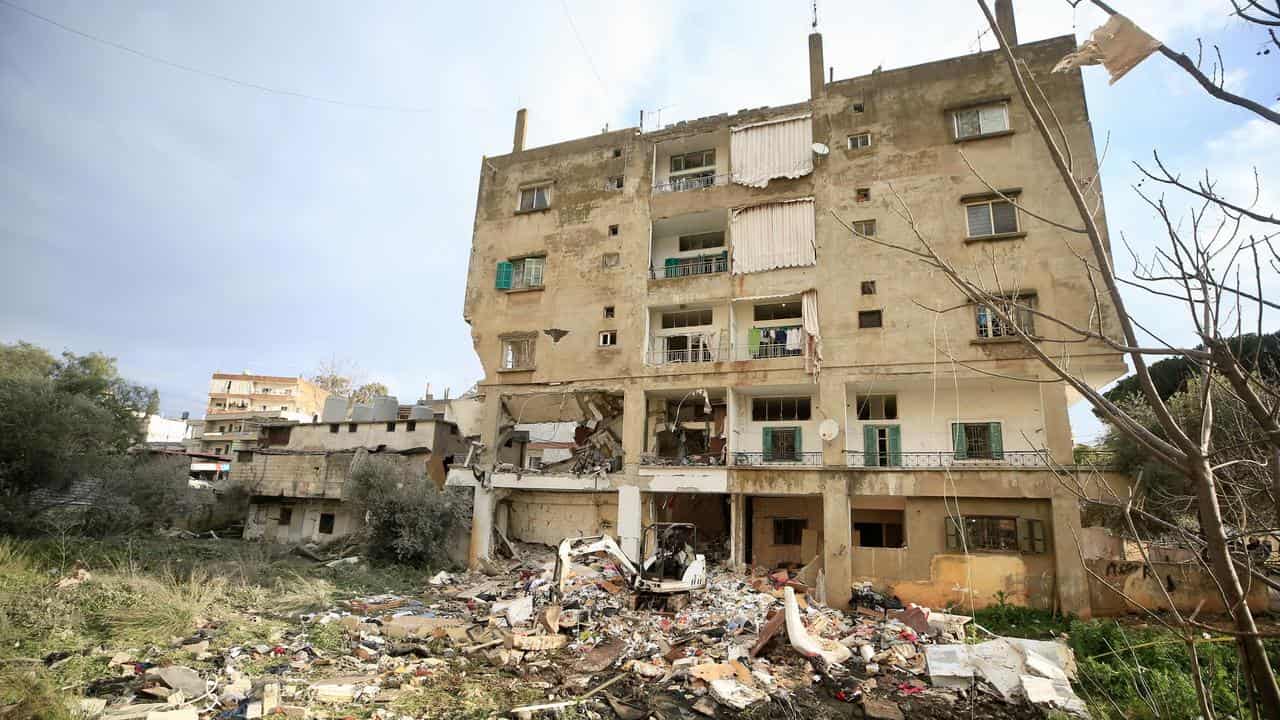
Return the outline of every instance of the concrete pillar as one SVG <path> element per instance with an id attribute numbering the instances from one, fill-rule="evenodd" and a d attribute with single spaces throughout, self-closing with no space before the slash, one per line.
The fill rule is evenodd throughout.
<path id="1" fill-rule="evenodd" d="M 631 466 L 638 465 L 644 451 L 647 416 L 646 400 L 643 388 L 639 387 L 635 387 L 624 390 L 623 422 L 622 439 L 624 455 L 624 464 Z"/>
<path id="2" fill-rule="evenodd" d="M 490 389 L 486 393 L 482 410 L 482 422 L 480 427 L 481 439 L 484 447 L 476 461 L 479 466 L 486 469 L 492 470 L 497 462 L 500 449 L 498 445 L 502 420 L 502 409 L 501 396 L 496 390 Z"/>
<path id="3" fill-rule="evenodd" d="M 1065 383 L 1039 383 L 1044 433 L 1043 441 L 1054 461 L 1063 464 L 1071 464 L 1073 460 L 1073 442 L 1067 403 L 1067 387 Z"/>
<path id="4" fill-rule="evenodd" d="M 472 568 L 477 568 L 480 558 L 491 558 L 494 515 L 496 500 L 495 492 L 491 487 L 487 487 L 477 484 L 474 489 L 473 512 L 470 547 L 468 556 L 469 564 Z"/>
<path id="5" fill-rule="evenodd" d="M 1060 610 L 1065 613 L 1074 613 L 1084 620 L 1092 616 L 1088 579 L 1077 543 L 1082 528 L 1080 508 L 1078 498 L 1065 491 L 1057 491 L 1052 498 L 1052 537 L 1056 583 Z"/>
<path id="6" fill-rule="evenodd" d="M 1017 46 L 1018 42 L 1013 4 L 1013 0 L 995 0 L 994 14 L 996 19 L 996 23 L 1008 46 L 1012 47 Z"/>
<path id="7" fill-rule="evenodd" d="M 632 485 L 618 487 L 618 519 L 617 528 L 619 545 L 625 554 L 636 563 L 640 562 L 640 542 L 642 530 L 642 515 L 641 496 L 639 487 Z"/>
<path id="8" fill-rule="evenodd" d="M 819 412 L 817 416 L 822 424 L 829 419 L 835 421 L 839 431 L 834 439 L 827 441 L 822 439 L 823 465 L 830 467 L 845 467 L 844 451 L 845 443 L 845 389 L 843 379 L 834 373 L 824 373 L 819 376 Z"/>
<path id="9" fill-rule="evenodd" d="M 852 571 L 852 527 L 849 500 L 848 473 L 828 473 L 824 480 L 823 501 L 823 548 L 826 600 L 830 607 L 845 610 L 849 609 Z"/>
<path id="10" fill-rule="evenodd" d="M 809 35 L 809 72 L 811 92 L 811 99 L 816 99 L 825 96 L 823 48 L 822 37 L 820 33 L 814 32 Z"/>
<path id="11" fill-rule="evenodd" d="M 513 138 L 513 153 L 518 153 L 522 151 L 524 147 L 526 132 L 527 109 L 522 108 L 517 111 Z"/>
<path id="12" fill-rule="evenodd" d="M 730 494 L 730 553 L 729 564 L 731 568 L 737 569 L 745 566 L 749 563 L 750 559 L 746 557 L 746 531 L 748 520 L 746 516 L 746 496 L 740 493 Z"/>

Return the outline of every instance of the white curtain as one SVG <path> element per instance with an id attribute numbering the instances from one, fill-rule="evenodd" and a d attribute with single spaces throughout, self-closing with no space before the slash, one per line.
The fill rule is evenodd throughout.
<path id="1" fill-rule="evenodd" d="M 731 215 L 730 230 L 733 249 L 733 274 L 743 274 L 787 267 L 810 266 L 816 263 L 815 217 L 813 198 L 760 205 L 735 210 Z"/>
<path id="2" fill-rule="evenodd" d="M 805 291 L 802 295 L 802 319 L 806 337 L 804 352 L 806 371 L 817 377 L 820 371 L 822 359 L 822 346 L 818 318 L 817 291 L 812 289 Z"/>
<path id="3" fill-rule="evenodd" d="M 811 115 L 804 115 L 731 128 L 730 152 L 733 182 L 752 187 L 765 187 L 772 178 L 797 178 L 813 172 L 813 137 Z"/>

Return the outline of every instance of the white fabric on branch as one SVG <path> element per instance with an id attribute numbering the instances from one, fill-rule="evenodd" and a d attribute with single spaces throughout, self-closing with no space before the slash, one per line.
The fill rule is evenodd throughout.
<path id="1" fill-rule="evenodd" d="M 802 295 L 802 315 L 803 325 L 806 335 L 806 342 L 804 350 L 806 372 L 817 377 L 820 371 L 822 359 L 822 344 L 819 328 L 818 315 L 817 292 L 813 289 L 805 291 Z"/>
<path id="2" fill-rule="evenodd" d="M 765 187 L 772 178 L 797 178 L 813 172 L 813 136 L 811 115 L 805 115 L 732 128 L 730 152 L 733 182 L 752 187 Z"/>
<path id="3" fill-rule="evenodd" d="M 788 267 L 810 266 L 816 264 L 816 249 L 814 203 L 812 197 L 800 200 L 778 202 L 744 208 L 731 212 L 730 232 L 733 249 L 733 274 L 742 274 Z"/>

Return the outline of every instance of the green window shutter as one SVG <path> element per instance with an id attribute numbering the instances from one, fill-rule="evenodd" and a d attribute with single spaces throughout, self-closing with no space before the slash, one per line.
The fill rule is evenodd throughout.
<path id="1" fill-rule="evenodd" d="M 668 258 L 664 261 L 665 277 L 670 278 L 678 276 L 678 272 L 679 258 Z"/>
<path id="2" fill-rule="evenodd" d="M 956 520 L 951 517 L 944 518 L 946 541 L 946 550 L 958 551 L 962 550 L 962 545 L 959 528 Z"/>
<path id="3" fill-rule="evenodd" d="M 1030 524 L 1032 547 L 1033 552 L 1038 553 L 1046 553 L 1046 541 L 1045 530 L 1043 521 L 1038 520 L 1031 520 Z"/>
<path id="4" fill-rule="evenodd" d="M 763 432 L 762 444 L 764 456 L 766 460 L 772 459 L 773 455 L 773 429 L 768 427 L 763 428 Z"/>
<path id="5" fill-rule="evenodd" d="M 888 427 L 889 460 L 888 465 L 896 467 L 901 466 L 902 460 L 900 426 L 894 425 Z"/>
<path id="6" fill-rule="evenodd" d="M 1031 520 L 1024 518 L 1016 518 L 1017 525 L 1018 543 L 1019 551 L 1023 553 L 1029 553 L 1033 552 L 1033 546 L 1031 528 Z"/>
<path id="7" fill-rule="evenodd" d="M 1002 435 L 1001 424 L 997 422 L 989 423 L 989 430 L 990 446 L 993 459 L 998 460 L 1003 459 Z"/>
<path id="8" fill-rule="evenodd" d="M 864 453 L 864 460 L 863 464 L 866 466 L 874 466 L 878 465 L 878 454 L 876 432 L 875 426 L 863 426 Z"/>
<path id="9" fill-rule="evenodd" d="M 513 263 L 506 261 L 497 262 L 495 289 L 510 289 L 512 286 L 512 281 L 514 270 Z"/>
<path id="10" fill-rule="evenodd" d="M 804 458 L 803 453 L 804 447 L 802 437 L 802 429 L 799 427 L 794 427 L 794 447 L 795 447 L 793 459 L 797 460 L 801 460 Z"/>
<path id="11" fill-rule="evenodd" d="M 952 423 L 954 458 L 958 460 L 964 460 L 967 456 L 967 452 L 964 425 L 961 423 Z"/>

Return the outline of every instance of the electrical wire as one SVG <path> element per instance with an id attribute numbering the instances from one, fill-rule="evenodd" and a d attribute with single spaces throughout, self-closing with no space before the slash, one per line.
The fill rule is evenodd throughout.
<path id="1" fill-rule="evenodd" d="M 607 84 L 603 80 L 574 22 L 568 7 L 566 0 L 561 0 L 562 7 L 571 29 L 587 61 L 589 68 L 599 84 L 603 93 L 606 97 L 611 99 Z"/>
<path id="2" fill-rule="evenodd" d="M 8 0 L 0 0 L 0 4 L 90 41 L 178 70 L 242 87 L 267 93 L 297 98 L 327 104 L 357 109 L 416 114 L 435 112 L 433 108 L 363 103 L 318 96 L 291 90 L 276 88 L 183 64 L 80 30 L 16 4 Z M 458 109 L 451 107 L 450 111 Z"/>

